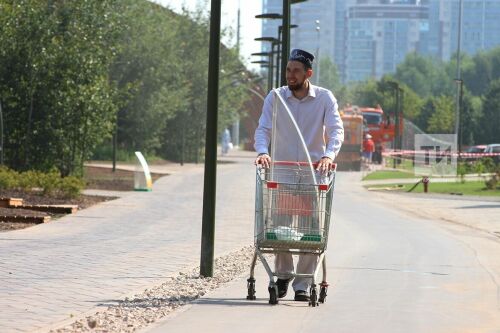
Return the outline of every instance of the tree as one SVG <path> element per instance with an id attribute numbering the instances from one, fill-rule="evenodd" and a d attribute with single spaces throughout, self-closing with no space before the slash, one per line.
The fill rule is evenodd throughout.
<path id="1" fill-rule="evenodd" d="M 451 93 L 454 87 L 453 80 L 446 72 L 443 64 L 436 61 L 430 58 L 422 56 L 416 53 L 409 53 L 406 57 L 403 63 L 398 65 L 394 78 L 399 81 L 405 84 L 417 94 L 422 97 L 437 96 L 442 94 L 446 95 Z"/>
<path id="2" fill-rule="evenodd" d="M 474 56 L 470 61 L 470 65 L 463 67 L 462 75 L 463 75 L 464 84 L 468 90 L 470 90 L 472 94 L 478 96 L 486 94 L 492 81 L 500 77 L 500 47 L 487 51 L 481 51 Z"/>
<path id="3" fill-rule="evenodd" d="M 430 133 L 441 134 L 454 133 L 455 115 L 455 104 L 453 98 L 446 96 L 442 96 L 430 99 L 430 104 L 426 105 L 431 109 L 430 118 L 428 118 L 427 130 L 426 132 Z"/>
<path id="4" fill-rule="evenodd" d="M 484 101 L 483 110 L 483 114 L 481 118 L 480 123 L 481 130 L 478 134 L 478 138 L 480 142 L 487 143 L 499 143 L 500 141 L 500 78 L 491 83 L 489 90 L 486 95 Z"/>
<path id="5" fill-rule="evenodd" d="M 335 93 L 341 87 L 339 74 L 336 66 L 329 57 L 325 57 L 320 59 L 320 70 L 319 85 L 334 92 Z"/>
<path id="6" fill-rule="evenodd" d="M 6 130 L 5 158 L 8 165 L 17 169 L 36 169 L 47 170 L 56 166 L 64 176 L 79 170 L 94 148 L 109 132 L 116 110 L 114 103 L 115 89 L 108 79 L 108 70 L 111 60 L 115 54 L 117 33 L 120 28 L 120 10 L 116 2 L 92 0 L 79 2 L 28 0 L 9 1 L 3 0 L 0 4 L 0 43 L 2 47 L 0 54 L 0 97 L 3 101 Z"/>
<path id="7" fill-rule="evenodd" d="M 169 119 L 173 118 L 178 111 L 185 108 L 189 99 L 187 87 L 179 75 L 183 60 L 180 47 L 171 47 L 179 44 L 178 36 L 179 18 L 171 11 L 161 6 L 145 1 L 126 0 L 124 4 L 124 16 L 128 19 L 120 37 L 121 50 L 111 66 L 111 78 L 116 84 L 120 91 L 119 109 L 117 123 L 117 140 L 120 147 L 129 151 L 135 151 L 139 150 L 146 154 L 154 154 L 162 145 L 161 135 Z"/>

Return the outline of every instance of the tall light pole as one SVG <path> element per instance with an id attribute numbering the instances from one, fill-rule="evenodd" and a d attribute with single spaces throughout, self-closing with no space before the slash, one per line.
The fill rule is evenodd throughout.
<path id="1" fill-rule="evenodd" d="M 280 79 L 281 57 L 281 51 L 280 47 L 281 43 L 280 41 L 277 45 L 277 52 L 276 71 L 276 82 L 274 86 L 279 87 L 281 82 Z M 283 27 L 281 24 L 278 28 L 278 38 L 281 42 L 281 39 Z M 298 28 L 298 25 L 294 24 L 290 24 L 290 29 Z"/>
<path id="2" fill-rule="evenodd" d="M 204 184 L 202 228 L 200 266 L 200 275 L 207 277 L 213 277 L 214 249 L 216 194 L 216 184 L 217 142 L 218 102 L 219 67 L 220 45 L 221 0 L 211 0 L 210 23 L 209 59 L 208 78 L 207 107 L 206 139 L 205 156 Z"/>
<path id="3" fill-rule="evenodd" d="M 286 69 L 287 63 L 286 59 L 288 59 L 290 51 L 290 24 L 291 0 L 283 0 L 283 8 L 282 31 L 282 39 L 281 52 L 282 50 L 281 59 L 281 71 L 280 69 L 281 77 L 281 86 L 286 85 Z"/>
<path id="4" fill-rule="evenodd" d="M 458 153 L 460 154 L 462 151 L 462 126 L 460 126 L 461 121 L 460 117 L 461 117 L 463 101 L 463 79 L 458 79 L 458 78 L 454 80 L 457 85 L 459 90 L 459 94 L 457 106 L 457 112 L 456 127 L 455 129 L 457 137 L 457 145 Z"/>
<path id="5" fill-rule="evenodd" d="M 400 87 L 398 82 L 391 81 L 387 81 L 388 85 L 394 90 L 395 96 L 394 94 L 395 100 L 395 114 L 394 112 L 395 119 L 394 124 L 395 122 L 395 130 L 393 143 L 393 147 L 394 151 L 398 150 L 399 148 L 400 126 L 400 110 L 401 106 L 400 93 L 402 90 Z M 393 168 L 396 168 L 396 155 L 394 155 L 393 162 Z"/>
<path id="6" fill-rule="evenodd" d="M 283 8 L 282 35 L 281 70 L 281 84 L 282 86 L 286 85 L 286 69 L 287 63 L 286 59 L 288 59 L 290 52 L 290 40 L 291 18 L 291 4 L 294 4 L 307 1 L 308 0 L 283 0 Z"/>
<path id="7" fill-rule="evenodd" d="M 317 44 L 316 55 L 317 59 L 316 64 L 316 85 L 319 85 L 320 83 L 320 60 L 321 62 L 320 55 L 320 22 L 321 21 L 317 20 L 315 21 L 316 25 L 317 37 Z"/>
<path id="8" fill-rule="evenodd" d="M 278 33 L 278 39 L 271 37 L 275 40 L 268 40 L 266 41 L 271 41 L 271 51 L 272 53 L 270 59 L 269 58 L 270 65 L 268 69 L 270 77 L 272 82 L 268 83 L 268 88 L 272 90 L 273 84 L 272 79 L 274 71 L 275 69 L 277 74 L 278 72 L 279 74 L 279 53 L 278 54 L 276 58 L 276 62 L 274 62 L 274 58 L 275 46 L 277 47 L 278 51 L 279 52 L 280 44 L 280 38 Z M 262 19 L 270 19 L 274 20 L 281 19 L 284 17 L 280 14 L 276 13 L 263 13 L 265 14 L 256 15 L 255 18 Z"/>
<path id="9" fill-rule="evenodd" d="M 273 85 L 272 78 L 273 68 L 272 57 L 273 59 L 272 55 L 269 59 L 269 62 L 266 62 L 268 66 L 268 89 L 271 90 Z M 256 41 L 266 42 L 270 42 L 274 45 L 279 44 L 279 40 L 277 38 L 271 37 L 259 37 L 254 39 Z M 267 67 L 265 66 L 260 66 L 263 67 Z"/>
<path id="10" fill-rule="evenodd" d="M 455 82 L 460 83 L 457 86 L 456 103 L 455 126 L 455 133 L 457 136 L 457 143 L 458 155 L 461 151 L 461 146 L 459 142 L 460 132 L 459 134 L 460 122 L 460 106 L 461 92 L 463 83 L 461 75 L 460 61 L 461 43 L 462 16 L 463 0 L 459 0 L 458 30 L 457 51 L 457 62 L 456 77 Z"/>
<path id="11" fill-rule="evenodd" d="M 273 72 L 276 66 L 274 62 L 274 42 L 273 44 L 272 51 L 270 52 L 264 52 L 252 53 L 251 55 L 253 56 L 268 57 L 268 61 L 261 60 L 259 61 L 253 61 L 250 63 L 261 64 L 267 64 L 269 65 L 268 76 L 267 81 L 268 79 L 268 91 L 270 91 L 273 87 Z"/>

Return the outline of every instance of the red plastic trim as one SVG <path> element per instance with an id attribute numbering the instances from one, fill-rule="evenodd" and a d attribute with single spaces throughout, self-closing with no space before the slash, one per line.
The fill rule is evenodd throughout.
<path id="1" fill-rule="evenodd" d="M 268 181 L 267 184 L 267 188 L 270 189 L 276 189 L 278 187 L 278 183 L 276 182 Z"/>

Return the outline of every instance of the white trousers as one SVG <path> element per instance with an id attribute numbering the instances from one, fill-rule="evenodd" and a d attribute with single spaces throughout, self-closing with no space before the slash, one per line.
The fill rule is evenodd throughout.
<path id="1" fill-rule="evenodd" d="M 294 271 L 294 267 L 293 258 L 291 254 L 287 253 L 280 253 L 275 255 L 275 271 L 279 279 L 288 279 L 293 277 Z M 301 274 L 313 274 L 317 266 L 318 262 L 318 256 L 311 254 L 300 254 L 298 260 L 296 273 Z M 292 284 L 294 291 L 300 290 L 309 292 L 310 286 L 311 288 L 312 278 L 296 277 Z"/>

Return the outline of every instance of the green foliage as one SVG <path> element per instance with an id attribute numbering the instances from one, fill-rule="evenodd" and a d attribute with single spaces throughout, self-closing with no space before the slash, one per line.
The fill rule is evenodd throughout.
<path id="1" fill-rule="evenodd" d="M 449 78 L 442 63 L 433 60 L 433 59 L 414 53 L 412 53 L 407 55 L 404 62 L 398 65 L 396 72 L 394 76 L 396 80 L 406 84 L 410 88 L 417 94 L 422 97 L 438 96 L 442 94 L 447 95 L 453 91 L 454 83 Z"/>
<path id="2" fill-rule="evenodd" d="M 60 183 L 59 185 L 59 189 L 63 197 L 70 198 L 75 198 L 79 196 L 81 192 L 85 187 L 85 181 L 82 179 L 77 177 L 71 176 L 67 176 L 69 177 L 62 178 Z"/>
<path id="3" fill-rule="evenodd" d="M 140 150 L 144 152 L 150 152 L 161 147 L 160 135 L 166 124 L 166 120 L 172 117 L 176 111 L 183 108 L 187 90 L 178 75 L 182 61 L 180 53 L 181 48 L 171 46 L 178 45 L 177 30 L 179 19 L 171 12 L 160 6 L 144 1 L 127 0 L 123 2 L 124 6 L 123 16 L 128 19 L 120 37 L 121 48 L 111 67 L 111 79 L 115 81 L 120 93 L 119 108 L 117 124 L 119 146 L 131 151 Z"/>
<path id="4" fill-rule="evenodd" d="M 16 172 L 7 168 L 2 166 L 1 168 L 0 166 L 0 189 L 7 189 L 14 188 L 18 187 L 20 179 L 19 174 Z"/>
<path id="5" fill-rule="evenodd" d="M 20 173 L 2 166 L 0 169 L 0 189 L 21 189 L 28 192 L 35 191 L 41 191 L 44 195 L 53 196 L 57 196 L 67 198 L 73 198 L 78 196 L 85 187 L 85 183 L 81 178 L 70 176 L 62 178 L 58 170 L 55 168 L 46 173 L 34 170 L 31 170 Z"/>
<path id="6" fill-rule="evenodd" d="M 179 154 L 171 154 L 183 141 L 183 149 L 195 152 L 189 159 L 198 159 L 204 144 L 208 59 L 208 16 L 200 9 L 179 15 L 166 8 L 145 0 L 97 0 L 75 1 L 53 0 L 0 0 L 0 99 L 3 107 L 5 123 L 5 158 L 7 165 L 18 170 L 34 169 L 48 171 L 55 167 L 64 175 L 81 173 L 83 162 L 91 157 L 94 150 L 116 133 L 119 150 L 129 152 L 139 150 L 146 154 L 161 155 L 171 159 L 179 159 Z M 232 77 L 221 78 L 220 104 L 219 127 L 223 128 L 236 120 L 247 97 L 245 86 Z M 243 68 L 235 51 L 221 46 L 221 69 L 230 73 Z"/>
<path id="7" fill-rule="evenodd" d="M 113 102 L 115 91 L 108 79 L 108 67 L 116 49 L 116 35 L 120 25 L 119 11 L 115 1 L 90 0 L 69 2 L 61 0 L 48 1 L 32 0 L 7 1 L 1 0 L 0 5 L 0 94 L 3 104 L 6 131 L 5 154 L 8 165 L 18 169 L 35 168 L 46 171 L 55 166 L 66 175 L 78 169 L 89 156 L 94 146 L 102 140 L 110 131 L 116 108 Z"/>
<path id="8" fill-rule="evenodd" d="M 454 102 L 452 98 L 448 96 L 441 96 L 436 98 L 430 98 L 426 106 L 429 110 L 427 113 L 431 115 L 428 119 L 427 130 L 428 133 L 454 133 L 454 114 L 455 116 L 454 107 Z"/>
<path id="9" fill-rule="evenodd" d="M 494 80 L 500 78 L 500 47 L 487 51 L 482 51 L 476 54 L 470 61 L 470 65 L 462 66 L 464 83 L 468 90 L 470 90 L 472 94 L 477 96 L 484 95 L 490 90 L 490 86 Z"/>
<path id="10" fill-rule="evenodd" d="M 473 145 L 481 139 L 482 125 L 481 120 L 483 117 L 483 101 L 481 97 L 473 96 L 469 91 L 465 91 L 462 104 L 461 113 L 462 133 L 462 141 L 464 145 Z"/>
<path id="11" fill-rule="evenodd" d="M 338 73 L 336 65 L 333 63 L 329 57 L 325 57 L 320 59 L 320 68 L 319 86 L 329 89 L 335 93 L 341 86 L 340 81 L 340 77 Z"/>
<path id="12" fill-rule="evenodd" d="M 500 143 L 500 78 L 491 83 L 489 90 L 484 98 L 483 110 L 481 120 L 481 130 L 478 134 L 478 139 L 486 143 Z"/>

